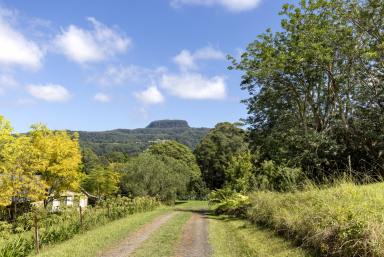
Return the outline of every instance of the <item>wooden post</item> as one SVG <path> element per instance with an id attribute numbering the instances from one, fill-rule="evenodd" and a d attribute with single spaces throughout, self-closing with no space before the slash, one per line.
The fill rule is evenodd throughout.
<path id="1" fill-rule="evenodd" d="M 107 213 L 109 219 L 110 217 L 110 206 L 108 202 L 107 204 Z"/>
<path id="2" fill-rule="evenodd" d="M 80 225 L 82 228 L 83 224 L 83 216 L 82 207 L 83 206 L 79 205 L 79 209 L 80 219 Z"/>
<path id="3" fill-rule="evenodd" d="M 40 249 L 39 241 L 39 237 L 38 222 L 37 211 L 35 211 L 34 214 L 34 234 L 35 248 L 36 254 L 38 254 L 40 250 L 39 247 Z"/>

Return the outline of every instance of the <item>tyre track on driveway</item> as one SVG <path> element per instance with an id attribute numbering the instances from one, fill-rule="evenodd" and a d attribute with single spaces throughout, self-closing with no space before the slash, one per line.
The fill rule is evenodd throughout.
<path id="1" fill-rule="evenodd" d="M 126 257 L 130 255 L 137 249 L 158 229 L 176 215 L 177 212 L 172 212 L 167 214 L 160 216 L 150 223 L 145 225 L 138 230 L 116 245 L 106 250 L 99 255 L 99 257 Z"/>
<path id="2" fill-rule="evenodd" d="M 203 211 L 194 211 L 193 215 L 189 220 L 184 226 L 181 238 L 175 252 L 175 257 L 207 257 L 211 256 L 212 251 L 209 243 L 208 230 L 208 220 Z"/>

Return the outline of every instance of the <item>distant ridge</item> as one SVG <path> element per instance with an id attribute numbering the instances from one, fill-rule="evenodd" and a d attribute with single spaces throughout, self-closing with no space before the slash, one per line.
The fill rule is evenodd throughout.
<path id="1" fill-rule="evenodd" d="M 156 120 L 158 121 L 153 121 L 145 128 L 190 128 L 190 127 L 187 121 L 183 120 Z"/>
<path id="2" fill-rule="evenodd" d="M 116 152 L 121 152 L 130 155 L 135 155 L 141 152 L 150 146 L 154 142 L 158 140 L 174 140 L 180 143 L 184 144 L 193 149 L 208 132 L 210 128 L 196 128 L 190 127 L 187 121 L 183 120 L 172 120 L 158 120 L 150 122 L 146 128 L 128 129 L 117 129 L 113 130 L 96 132 L 78 131 L 80 138 L 80 143 L 83 148 L 89 148 L 99 155 L 107 155 Z"/>

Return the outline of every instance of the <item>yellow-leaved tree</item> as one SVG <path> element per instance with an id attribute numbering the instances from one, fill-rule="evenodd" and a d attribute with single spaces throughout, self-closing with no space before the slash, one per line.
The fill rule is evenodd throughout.
<path id="1" fill-rule="evenodd" d="M 8 176 L 7 176 L 5 168 L 3 166 L 5 162 L 5 158 L 2 155 L 2 153 L 0 153 L 0 202 L 0 206 L 8 206 L 11 202 L 11 197 L 12 193 L 11 192 L 11 188 L 9 187 Z M 2 116 L 0 116 L 0 149 L 3 149 L 5 145 L 9 143 L 9 142 L 12 138 L 12 128 L 9 121 L 7 120 Z"/>
<path id="2" fill-rule="evenodd" d="M 40 161 L 38 157 L 38 153 L 31 143 L 31 138 L 25 135 L 13 135 L 11 125 L 2 117 L 0 117 L 0 139 L 1 143 L 0 148 L 0 173 L 1 177 L 0 184 L 0 205 L 5 206 L 12 205 L 12 216 L 15 218 L 17 214 L 17 206 L 25 202 L 41 200 L 45 198 L 46 190 L 46 184 L 38 174 L 37 168 Z"/>
<path id="3" fill-rule="evenodd" d="M 38 171 L 47 186 L 47 197 L 44 202 L 45 207 L 46 205 L 55 198 L 59 197 L 62 193 L 69 190 L 74 191 L 78 191 L 82 177 L 82 173 L 80 171 L 81 157 L 81 153 L 78 140 L 78 134 L 71 135 L 65 131 L 55 131 L 49 130 L 46 126 L 39 124 L 32 126 L 32 130 L 30 133 L 32 145 L 38 151 L 39 161 Z"/>

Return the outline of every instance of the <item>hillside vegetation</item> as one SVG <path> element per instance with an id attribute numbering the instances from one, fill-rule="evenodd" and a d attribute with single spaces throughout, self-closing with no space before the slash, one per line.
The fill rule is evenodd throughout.
<path id="1" fill-rule="evenodd" d="M 84 148 L 91 148 L 97 155 L 107 155 L 117 151 L 128 155 L 134 155 L 141 152 L 147 148 L 154 142 L 160 140 L 174 140 L 188 146 L 193 149 L 209 130 L 208 128 L 191 128 L 186 121 L 174 120 L 162 120 L 160 121 L 153 121 L 145 128 L 131 129 L 118 129 L 109 131 L 95 132 L 79 131 L 80 145 Z"/>

